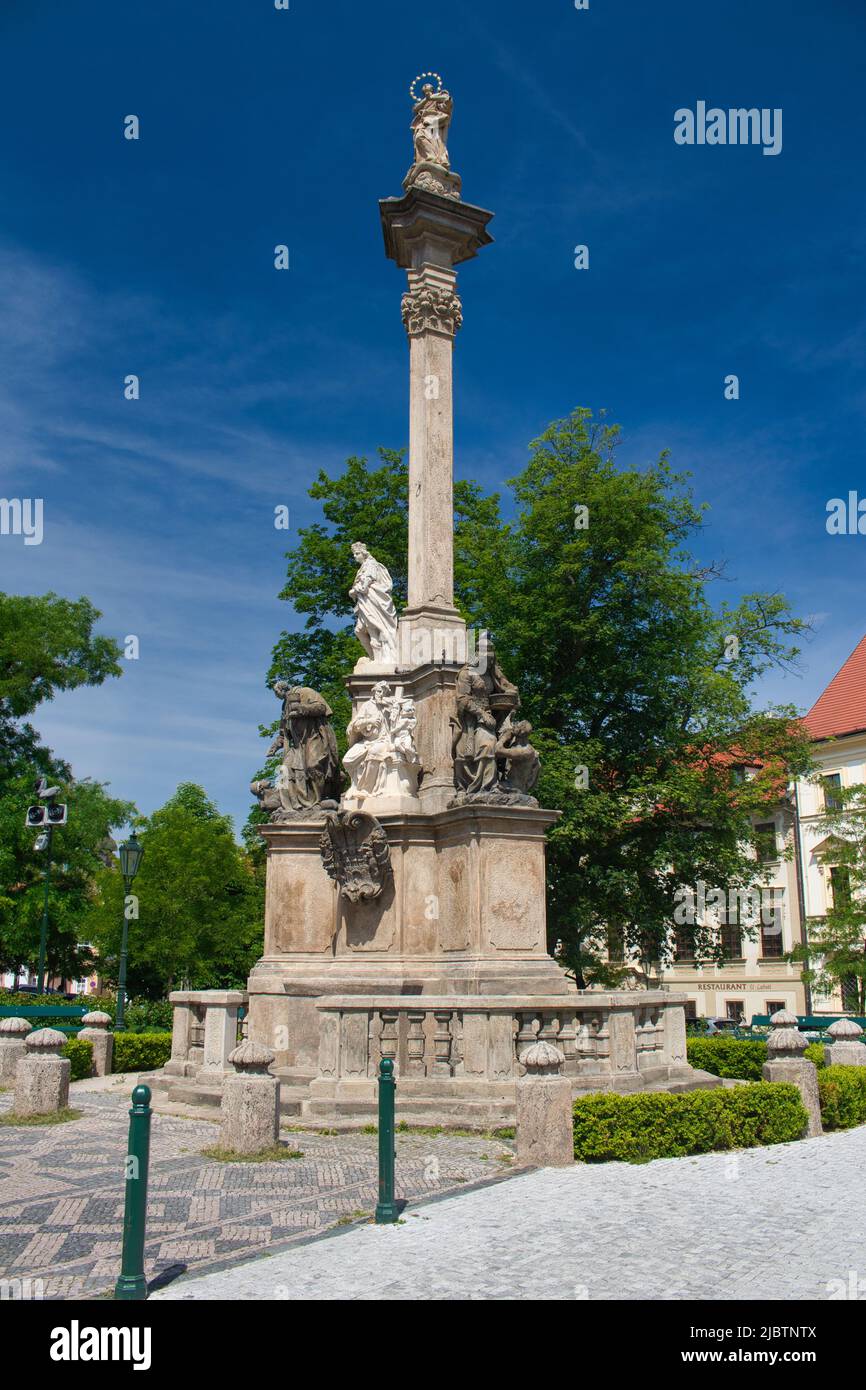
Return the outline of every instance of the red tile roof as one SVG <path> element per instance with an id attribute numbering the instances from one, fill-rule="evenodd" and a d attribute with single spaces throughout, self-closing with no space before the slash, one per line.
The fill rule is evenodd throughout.
<path id="1" fill-rule="evenodd" d="M 866 637 L 865 635 L 804 718 L 804 723 L 813 739 L 821 739 L 866 730 Z"/>

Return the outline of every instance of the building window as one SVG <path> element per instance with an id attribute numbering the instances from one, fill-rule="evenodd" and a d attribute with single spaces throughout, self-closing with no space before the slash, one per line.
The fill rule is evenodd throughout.
<path id="1" fill-rule="evenodd" d="M 694 929 L 686 926 L 675 927 L 675 957 L 677 962 L 691 962 L 695 960 L 695 946 Z"/>
<path id="2" fill-rule="evenodd" d="M 842 909 L 851 905 L 851 889 L 849 868 L 845 866 L 832 866 L 829 870 L 832 900 L 832 907 Z"/>
<path id="3" fill-rule="evenodd" d="M 742 1001 L 738 1000 L 727 1000 L 725 1004 L 727 1018 L 737 1022 L 743 1022 L 744 1018 L 744 1005 Z"/>
<path id="4" fill-rule="evenodd" d="M 842 1010 L 848 1012 L 856 1012 L 859 1008 L 859 980 L 857 976 L 844 976 L 841 982 Z"/>
<path id="5" fill-rule="evenodd" d="M 625 947 L 624 928 L 618 926 L 609 926 L 607 930 L 607 944 L 609 961 L 623 961 L 625 956 Z"/>
<path id="6" fill-rule="evenodd" d="M 775 822 L 757 824 L 755 828 L 755 837 L 757 856 L 760 862 L 767 862 L 778 858 L 776 831 Z"/>
<path id="7" fill-rule="evenodd" d="M 746 780 L 746 769 L 744 765 L 739 765 L 735 764 L 730 767 L 730 778 L 732 785 L 742 785 Z"/>
<path id="8" fill-rule="evenodd" d="M 692 1000 L 686 1000 L 684 1007 L 685 1018 L 686 1022 L 694 1022 L 697 1017 L 697 1009 L 696 1002 Z"/>
<path id="9" fill-rule="evenodd" d="M 760 924 L 760 952 L 765 960 L 776 960 L 784 955 L 784 948 L 781 939 L 781 914 L 775 922 L 771 922 L 769 927 L 764 923 Z"/>
<path id="10" fill-rule="evenodd" d="M 841 773 L 825 774 L 821 779 L 824 801 L 824 810 L 828 812 L 834 812 L 842 809 L 842 802 L 838 794 L 841 787 Z"/>
<path id="11" fill-rule="evenodd" d="M 719 927 L 722 959 L 742 959 L 742 932 L 739 923 L 725 923 Z"/>
<path id="12" fill-rule="evenodd" d="M 784 1010 L 786 1006 L 784 1001 L 767 1001 L 766 1006 L 766 1011 L 769 1017 L 778 1012 Z"/>

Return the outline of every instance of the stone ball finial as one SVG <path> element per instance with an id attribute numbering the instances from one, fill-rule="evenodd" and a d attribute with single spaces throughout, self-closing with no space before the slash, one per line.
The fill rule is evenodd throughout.
<path id="1" fill-rule="evenodd" d="M 554 1045 L 546 1041 L 537 1041 L 527 1047 L 520 1057 L 520 1061 L 530 1075 L 558 1075 L 565 1060 L 564 1054 Z"/>
<path id="2" fill-rule="evenodd" d="M 768 1053 L 775 1057 L 786 1056 L 801 1056 L 808 1046 L 808 1039 L 799 1031 L 797 1015 L 786 1009 L 775 1011 L 770 1020 L 771 1032 L 767 1042 Z"/>
<path id="3" fill-rule="evenodd" d="M 827 1031 L 832 1038 L 839 1041 L 860 1039 L 863 1031 L 853 1018 L 842 1018 L 832 1024 Z"/>
<path id="4" fill-rule="evenodd" d="M 5 1039 L 19 1040 L 32 1031 L 32 1025 L 25 1019 L 17 1016 L 0 1019 L 0 1040 Z"/>
<path id="5" fill-rule="evenodd" d="M 99 1029 L 106 1029 L 111 1025 L 112 1021 L 111 1015 L 102 1011 L 93 1011 L 86 1014 L 82 1019 L 82 1025 L 88 1028 Z"/>
<path id="6" fill-rule="evenodd" d="M 270 1065 L 275 1061 L 275 1053 L 262 1044 L 246 1039 L 231 1051 L 228 1060 L 238 1071 L 251 1073 L 265 1073 Z"/>
<path id="7" fill-rule="evenodd" d="M 45 1027 L 32 1032 L 25 1038 L 25 1046 L 30 1051 L 35 1051 L 37 1055 L 49 1055 L 53 1053 L 59 1053 L 66 1044 L 68 1040 L 65 1034 L 56 1029 Z"/>

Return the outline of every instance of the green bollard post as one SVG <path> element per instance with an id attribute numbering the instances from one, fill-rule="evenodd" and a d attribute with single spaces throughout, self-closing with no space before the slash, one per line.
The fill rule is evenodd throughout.
<path id="1" fill-rule="evenodd" d="M 391 1058 L 382 1058 L 379 1069 L 378 1112 L 379 1199 L 375 1211 L 375 1224 L 392 1224 L 398 1222 L 401 1206 L 395 1199 L 395 1093 L 394 1064 Z"/>
<path id="2" fill-rule="evenodd" d="M 127 1157 L 125 1167 L 126 1185 L 121 1274 L 115 1284 L 114 1300 L 141 1301 L 147 1300 L 147 1283 L 144 1271 L 144 1253 L 151 1116 L 151 1092 L 148 1086 L 142 1084 L 135 1087 L 132 1093 Z"/>

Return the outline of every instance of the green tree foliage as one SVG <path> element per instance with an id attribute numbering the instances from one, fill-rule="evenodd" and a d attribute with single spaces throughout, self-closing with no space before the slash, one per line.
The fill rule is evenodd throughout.
<path id="1" fill-rule="evenodd" d="M 47 973 L 72 980 L 88 972 L 94 960 L 84 926 L 91 907 L 97 879 L 111 850 L 111 829 L 125 823 L 136 811 L 131 802 L 110 797 L 103 786 L 90 780 L 61 780 L 60 799 L 68 803 L 68 824 L 54 829 L 48 915 Z M 16 969 L 36 965 L 44 896 L 45 851 L 35 850 L 36 835 L 24 824 L 25 808 L 32 799 L 32 768 L 6 780 L 0 792 L 0 969 Z"/>
<path id="2" fill-rule="evenodd" d="M 134 809 L 130 803 L 110 797 L 103 786 L 88 780 L 74 781 L 70 767 L 42 744 L 34 727 L 24 720 L 40 705 L 58 692 L 103 682 L 107 677 L 120 675 L 119 650 L 114 641 L 93 631 L 100 614 L 85 597 L 74 602 L 53 595 L 19 597 L 0 593 L 0 969 L 36 967 L 43 900 L 44 854 L 35 849 L 36 834 L 24 824 L 25 809 L 33 800 L 34 781 L 42 773 L 61 788 L 60 799 L 69 805 L 69 824 L 54 830 L 47 952 L 48 971 L 71 978 L 87 971 L 92 959 L 79 926 L 92 897 L 95 876 L 109 847 L 111 830 L 124 822 Z"/>
<path id="3" fill-rule="evenodd" d="M 830 905 L 824 918 L 811 918 L 808 923 L 809 947 L 798 946 L 792 953 L 792 958 L 805 962 L 804 976 L 822 993 L 827 994 L 840 990 L 844 997 L 844 1007 L 860 1015 L 866 1013 L 866 784 L 858 784 L 834 789 L 830 805 L 818 822 L 826 837 L 827 847 L 822 857 L 832 886 Z"/>
<path id="4" fill-rule="evenodd" d="M 230 817 L 222 816 L 200 787 L 184 782 L 163 807 L 141 823 L 139 837 L 145 851 L 132 890 L 138 905 L 138 916 L 128 916 L 128 987 L 131 994 L 156 999 L 175 988 L 215 988 L 242 987 L 261 948 L 264 891 L 248 857 L 234 840 Z M 104 869 L 99 877 L 98 896 L 88 919 L 88 929 L 99 950 L 104 975 L 116 982 L 124 906 L 123 882 L 117 865 Z"/>
<path id="5" fill-rule="evenodd" d="M 109 676 L 118 676 L 120 651 L 113 639 L 93 633 L 94 625 L 101 615 L 85 597 L 73 602 L 49 593 L 41 597 L 0 594 L 0 775 L 11 772 L 17 759 L 34 755 L 39 744 L 34 729 L 19 722 L 58 692 L 101 683 Z M 45 760 L 49 754 L 43 749 L 40 754 Z"/>
<path id="6" fill-rule="evenodd" d="M 548 839 L 550 941 L 580 984 L 615 981 L 622 970 L 607 961 L 609 940 L 638 951 L 648 967 L 668 958 L 676 890 L 683 883 L 746 888 L 756 881 L 751 815 L 777 801 L 789 776 L 808 767 L 808 745 L 791 709 L 755 710 L 749 690 L 764 671 L 794 662 L 802 625 L 779 595 L 751 594 L 734 606 L 711 604 L 707 591 L 716 571 L 698 566 L 687 548 L 704 521 L 682 474 L 673 473 L 666 455 L 642 470 L 620 468 L 615 459 L 618 431 L 581 409 L 554 423 L 530 446 L 529 464 L 511 483 L 516 515 L 504 522 L 498 496 L 487 496 L 473 483 L 455 483 L 455 600 L 470 625 L 491 630 L 504 671 L 518 686 L 542 761 L 539 801 L 564 812 Z M 310 495 L 321 502 L 324 520 L 302 531 L 290 558 L 283 596 L 307 620 L 304 630 L 280 636 L 268 676 L 315 686 L 332 704 L 340 738 L 350 712 L 342 681 L 361 652 L 351 625 L 352 540 L 362 539 L 393 574 L 398 605 L 406 590 L 407 470 L 402 455 L 381 449 L 378 467 L 353 457 L 336 479 L 321 473 Z M 705 958 L 720 953 L 720 942 L 698 926 L 694 944 Z M 733 765 L 756 766 L 756 775 L 740 783 L 731 774 Z"/>

